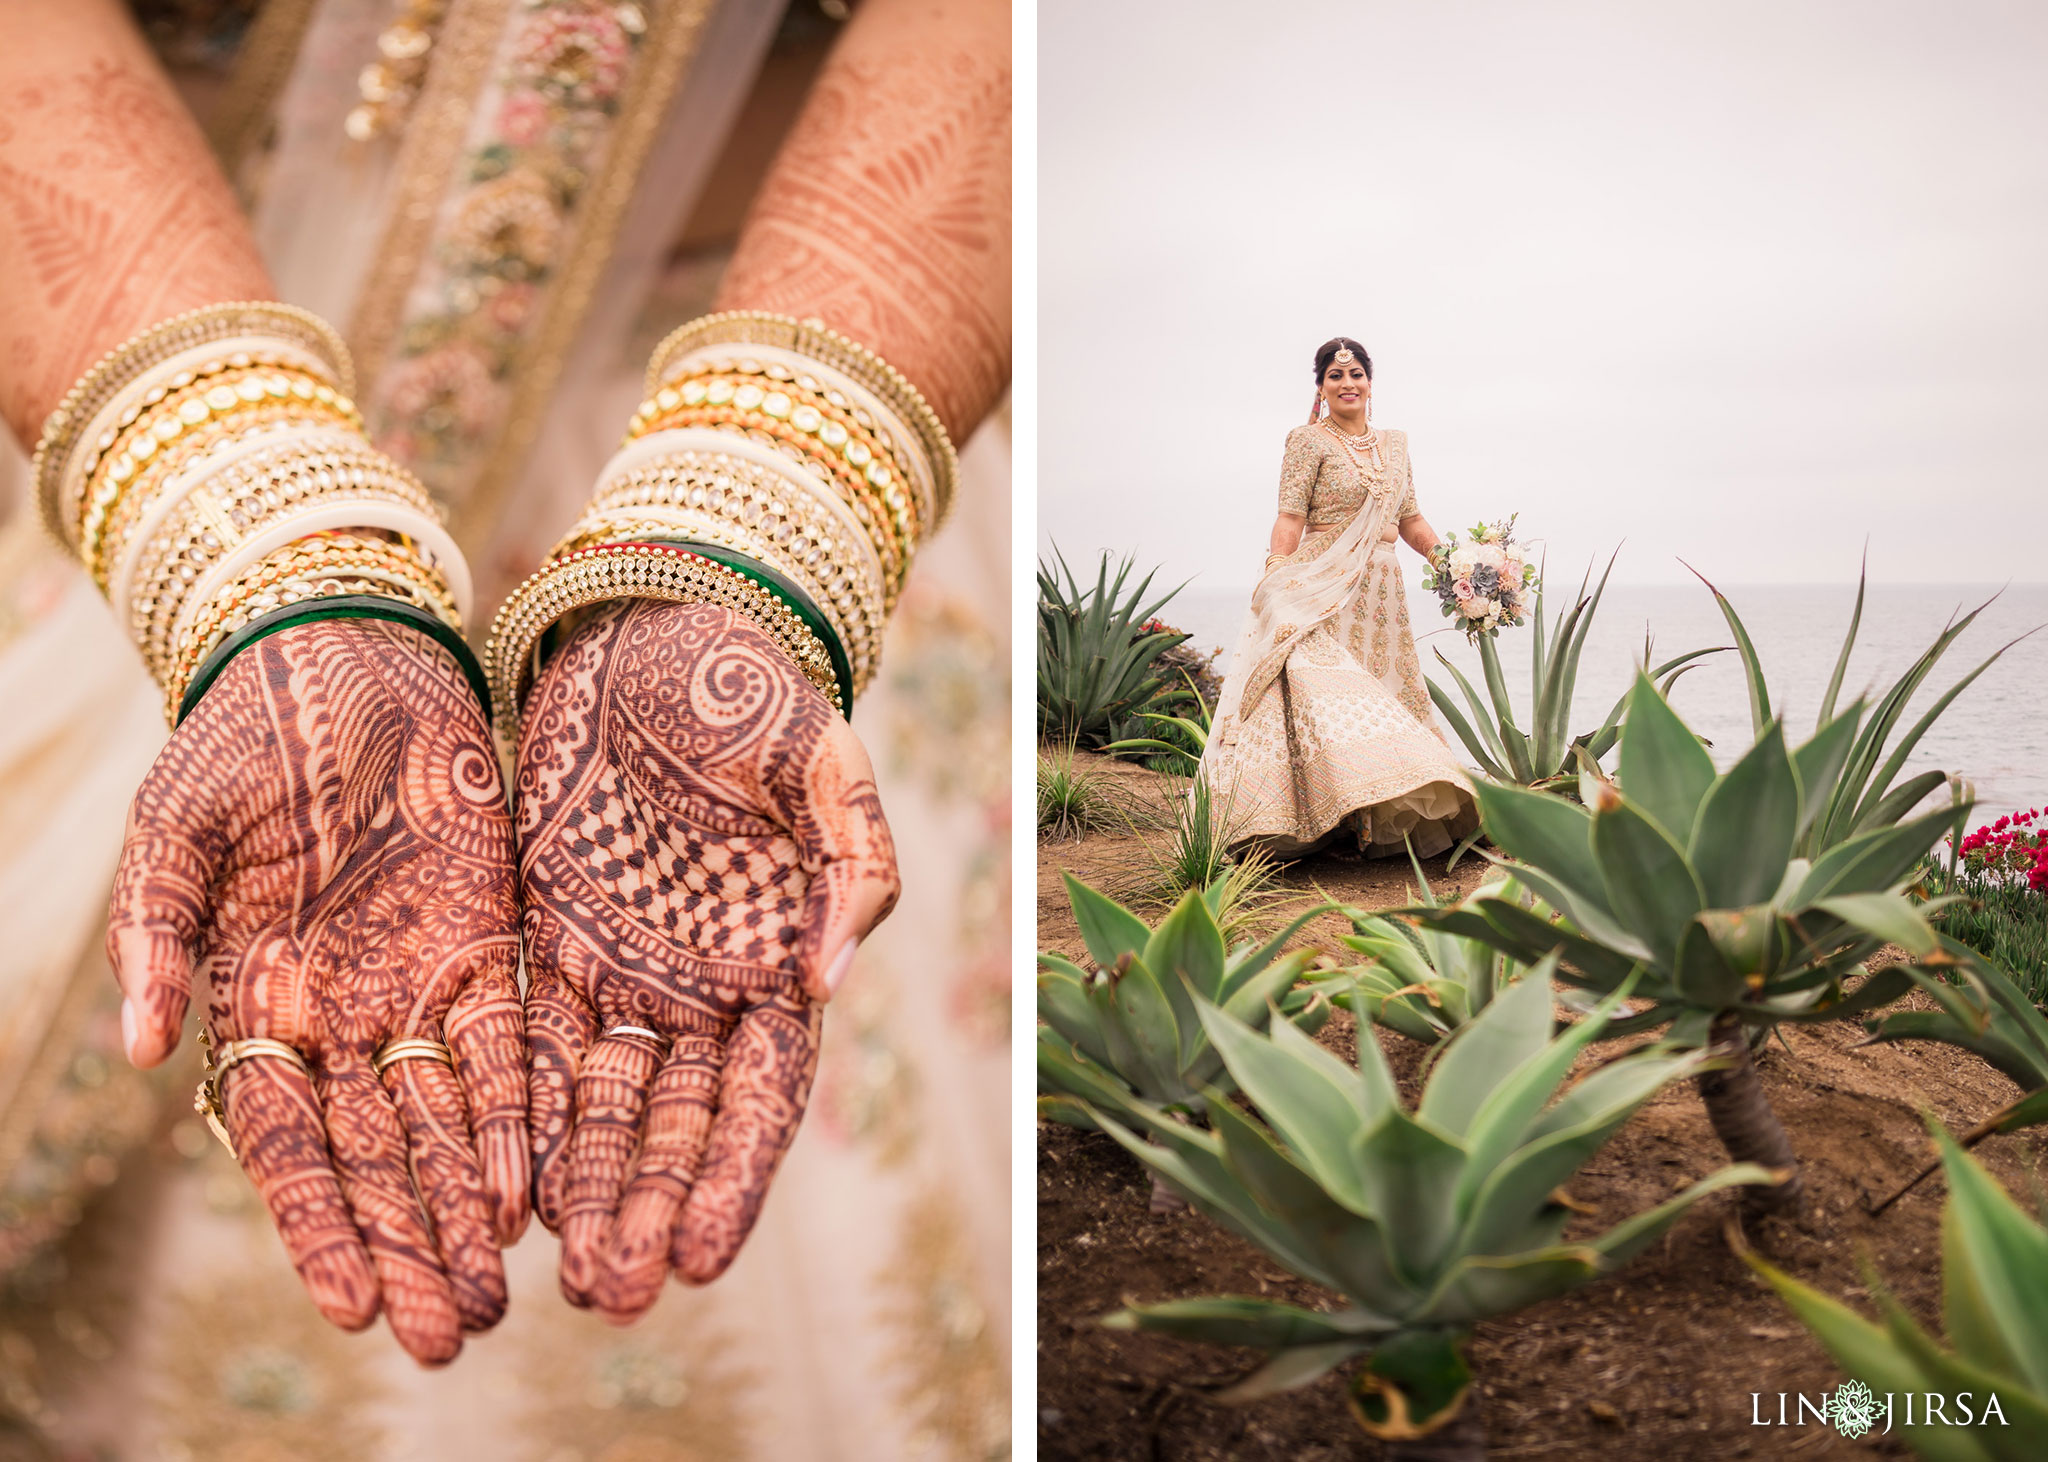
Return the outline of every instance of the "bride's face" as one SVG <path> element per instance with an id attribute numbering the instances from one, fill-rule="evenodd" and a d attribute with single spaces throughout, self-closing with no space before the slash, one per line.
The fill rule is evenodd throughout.
<path id="1" fill-rule="evenodd" d="M 1355 360 L 1348 363 L 1332 361 L 1323 374 L 1321 385 L 1322 394 L 1332 410 L 1347 413 L 1363 408 L 1369 398 L 1370 381 L 1362 365 Z"/>

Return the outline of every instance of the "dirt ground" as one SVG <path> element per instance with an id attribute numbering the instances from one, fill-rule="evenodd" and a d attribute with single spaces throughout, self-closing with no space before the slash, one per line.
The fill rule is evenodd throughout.
<path id="1" fill-rule="evenodd" d="M 1266 1295 L 1324 1308 L 1335 1301 L 1197 1214 L 1150 1215 L 1145 1172 L 1107 1137 L 1041 1122 L 1038 1135 L 1038 1437 L 1045 1459 L 1318 1462 L 1379 1456 L 1342 1405 L 1346 1371 L 1294 1392 L 1239 1408 L 1211 1402 L 1206 1394 L 1251 1370 L 1259 1355 L 1095 1326 L 1124 1301 L 1225 1294 Z M 1732 1251 L 1722 1232 L 1734 1195 L 1709 1198 L 1617 1276 L 1480 1328 L 1471 1349 L 1493 1458 L 1814 1458 L 1910 1455 L 1896 1434 L 1849 1442 L 1824 1425 L 1754 1426 L 1753 1412 L 1775 1422 L 1778 1392 L 1821 1396 L 1845 1379 L 1833 1361 Z M 1788 1028 L 1758 1059 L 1766 1089 L 1803 1162 L 1810 1200 L 1800 1219 L 1752 1225 L 1747 1238 L 1779 1268 L 1869 1313 L 1861 1262 L 1866 1258 L 1905 1305 L 1939 1334 L 1939 1176 L 1874 1219 L 1864 1205 L 1891 1192 L 1932 1156 L 1920 1112 L 1924 1109 L 1959 1131 L 2012 1099 L 2014 1086 L 1975 1056 L 1940 1044 L 1852 1048 L 1863 1031 L 1853 1023 Z M 1726 1162 L 1690 1083 L 1674 1084 L 1649 1102 L 1570 1186 L 1572 1197 L 1596 1211 L 1576 1221 L 1572 1235 L 1596 1233 L 1668 1196 Z M 1039 846 L 1039 946 L 1077 955 L 1082 947 L 1058 875 L 1129 888 L 1148 862 L 1141 834 Z M 1283 877 L 1288 889 L 1380 908 L 1408 901 L 1408 865 L 1319 857 L 1294 864 Z M 2012 1192 L 2029 1193 L 2044 1139 L 2019 1134 L 1992 1138 L 1976 1151 Z M 1396 1034 L 1374 1030 L 1412 1103 L 1422 1048 Z M 1470 855 L 1448 876 L 1439 857 L 1424 868 L 1440 892 L 1475 887 L 1487 865 Z M 1355 1058 L 1356 1024 L 1340 1011 L 1319 1039 Z M 1329 949 L 1349 926 L 1330 915 L 1302 936 Z M 1116 773 L 1140 789 L 1151 775 L 1135 769 Z"/>

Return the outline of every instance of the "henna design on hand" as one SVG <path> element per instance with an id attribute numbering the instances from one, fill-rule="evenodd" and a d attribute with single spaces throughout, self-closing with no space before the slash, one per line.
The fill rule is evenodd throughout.
<path id="1" fill-rule="evenodd" d="M 175 1047 L 196 977 L 214 1042 L 260 1036 L 286 1041 L 306 1056 L 312 1077 L 273 1057 L 241 1062 L 223 1080 L 228 1129 L 314 1302 L 335 1325 L 359 1330 L 383 1310 L 401 1344 L 424 1365 L 452 1360 L 467 1333 L 495 1325 L 506 1304 L 500 1248 L 524 1230 L 530 1199 L 511 820 L 483 711 L 452 656 L 417 632 L 381 622 L 325 620 L 266 637 L 233 661 L 160 755 L 134 801 L 112 901 L 107 945 L 125 993 L 129 1052 L 139 1065 L 156 1065 Z M 373 1075 L 370 1058 L 388 1038 L 445 1039 L 458 1069 L 407 1059 Z"/>
<path id="2" fill-rule="evenodd" d="M 759 309 L 821 319 L 879 353 L 924 392 L 956 441 L 964 441 L 1001 395 L 1010 375 L 1010 119 L 1009 6 L 992 2 L 936 7 L 894 0 L 867 0 L 847 27 L 757 198 L 717 296 L 718 309 Z"/>
<path id="3" fill-rule="evenodd" d="M 567 1298 L 624 1324 L 651 1307 L 670 1268 L 701 1284 L 723 1273 L 744 1242 L 803 1113 L 817 1059 L 821 1010 L 853 944 L 892 909 L 900 887 L 893 848 L 865 751 L 846 723 L 762 632 L 725 608 L 632 601 L 610 606 L 581 628 L 544 669 L 529 699 L 518 760 L 520 875 L 529 985 L 526 1005 L 537 1212 L 563 1238 L 561 1285 Z M 645 1027 L 655 1038 L 614 1032 L 618 1025 Z"/>
<path id="4" fill-rule="evenodd" d="M 16 0 L 8 7 L 9 43 L 0 49 L 0 93 L 9 97 L 5 123 L 0 126 L 0 411 L 23 444 L 33 443 L 45 416 L 98 357 L 145 326 L 191 308 L 223 300 L 272 297 L 268 276 L 240 208 L 200 132 L 122 5 L 106 0 Z"/>

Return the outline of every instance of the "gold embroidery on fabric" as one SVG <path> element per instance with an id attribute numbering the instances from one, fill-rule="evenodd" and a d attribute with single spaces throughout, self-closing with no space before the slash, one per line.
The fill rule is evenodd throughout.
<path id="1" fill-rule="evenodd" d="M 944 1189 L 934 1186 L 915 1198 L 906 1209 L 898 1249 L 875 1279 L 883 1298 L 878 1319 L 891 1338 L 887 1363 L 900 1378 L 897 1399 L 900 1411 L 913 1421 L 911 1443 L 923 1452 L 936 1446 L 952 1462 L 983 1462 L 1008 1455 L 1009 1373 L 989 1310 L 977 1296 L 963 1220 L 956 1200 Z"/>

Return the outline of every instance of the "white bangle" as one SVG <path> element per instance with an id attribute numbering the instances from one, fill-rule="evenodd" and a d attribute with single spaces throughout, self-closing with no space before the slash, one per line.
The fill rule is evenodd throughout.
<path id="1" fill-rule="evenodd" d="M 322 499 L 319 507 L 275 524 L 241 543 L 194 584 L 182 603 L 167 642 L 174 649 L 180 645 L 198 611 L 246 569 L 293 541 L 319 532 L 348 529 L 379 529 L 411 537 L 420 561 L 443 572 L 458 613 L 466 623 L 472 610 L 472 581 L 465 559 L 445 528 L 418 511 L 384 499 Z"/>
<path id="2" fill-rule="evenodd" d="M 724 455 L 766 470 L 804 490 L 835 520 L 840 538 L 859 555 L 865 574 L 877 591 L 885 579 L 872 536 L 837 490 L 806 463 L 793 460 L 775 449 L 734 433 L 703 427 L 680 427 L 649 433 L 625 445 L 598 471 L 593 498 L 602 496 L 615 480 L 681 453 Z"/>
<path id="3" fill-rule="evenodd" d="M 743 358 L 781 365 L 794 374 L 812 376 L 829 389 L 837 391 L 879 423 L 900 464 L 907 469 L 916 507 L 920 540 L 927 539 L 938 524 L 934 468 L 919 436 L 899 414 L 863 385 L 831 365 L 781 347 L 766 344 L 725 342 L 694 347 L 664 364 L 664 383 L 713 361 Z"/>
<path id="4" fill-rule="evenodd" d="M 78 521 L 84 514 L 85 462 L 94 453 L 101 438 L 116 429 L 123 414 L 157 386 L 210 361 L 225 360 L 238 354 L 265 357 L 270 364 L 304 372 L 339 390 L 334 369 L 324 358 L 303 347 L 272 337 L 237 336 L 184 349 L 155 364 L 114 394 L 79 434 L 59 481 L 57 500 L 61 505 L 66 547 L 75 553 Z"/>
<path id="5" fill-rule="evenodd" d="M 108 580 L 110 600 L 118 623 L 127 624 L 135 590 L 133 579 L 146 550 L 167 518 L 197 490 L 252 455 L 277 447 L 282 439 L 294 439 L 310 452 L 341 450 L 362 445 L 362 437 L 352 429 L 288 420 L 271 424 L 186 464 L 176 477 L 165 483 L 127 534 L 118 565 Z"/>

